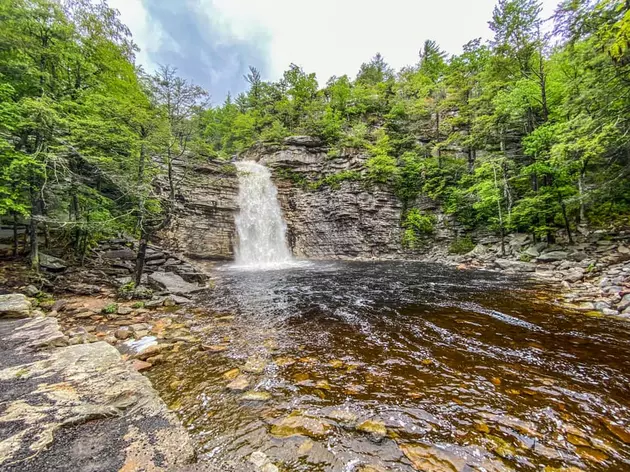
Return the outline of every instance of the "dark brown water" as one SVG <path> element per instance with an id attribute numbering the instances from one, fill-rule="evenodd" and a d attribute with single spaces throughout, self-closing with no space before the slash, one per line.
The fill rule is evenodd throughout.
<path id="1" fill-rule="evenodd" d="M 200 458 L 225 470 L 258 470 L 248 461 L 252 453 L 260 450 L 283 471 L 357 471 L 368 464 L 392 471 L 541 470 L 630 471 L 630 329 L 624 322 L 565 312 L 555 306 L 553 288 L 490 273 L 457 271 L 439 266 L 415 263 L 314 263 L 295 268 L 256 272 L 223 269 L 216 271 L 216 289 L 207 295 L 207 305 L 222 313 L 192 318 L 192 330 L 207 344 L 227 349 L 218 353 L 180 350 L 175 359 L 152 373 L 152 379 L 201 445 Z M 247 373 L 250 390 L 270 393 L 268 401 L 243 401 L 243 393 L 227 391 L 225 372 L 246 366 L 263 369 L 261 373 Z M 310 417 L 320 433 L 283 438 L 272 435 L 272 429 L 290 414 Z M 365 419 L 383 423 L 387 434 L 383 439 L 356 429 Z"/>

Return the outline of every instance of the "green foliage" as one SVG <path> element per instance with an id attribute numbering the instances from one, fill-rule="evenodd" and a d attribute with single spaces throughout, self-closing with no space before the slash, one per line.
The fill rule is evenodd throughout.
<path id="1" fill-rule="evenodd" d="M 470 237 L 465 237 L 463 238 L 459 238 L 454 240 L 449 246 L 449 253 L 452 254 L 464 255 L 470 252 L 475 248 L 475 244 Z"/>
<path id="2" fill-rule="evenodd" d="M 274 170 L 275 176 L 280 179 L 288 180 L 297 186 L 305 189 L 309 187 L 309 182 L 307 178 L 302 174 L 288 169 L 284 169 L 280 168 Z"/>
<path id="3" fill-rule="evenodd" d="M 102 311 L 103 314 L 114 314 L 117 312 L 118 308 L 118 304 L 116 303 L 110 303 L 103 308 Z"/>
<path id="4" fill-rule="evenodd" d="M 493 39 L 485 44 L 479 38 L 466 43 L 461 54 L 449 56 L 431 39 L 419 45 L 419 61 L 395 73 L 379 53 L 361 66 L 354 81 L 347 76 L 333 77 L 320 89 L 315 75 L 292 63 L 279 81 L 265 81 L 253 66 L 245 76 L 248 91 L 210 107 L 206 91 L 178 76 L 176 69 L 165 65 L 149 77 L 135 66 L 135 47 L 128 29 L 104 1 L 13 0 L 0 3 L 0 217 L 51 232 L 81 259 L 101 239 L 122 231 L 148 238 L 169 222 L 177 199 L 173 165 L 208 156 L 228 160 L 258 143 L 281 145 L 288 135 L 312 135 L 322 140 L 335 164 L 347 159 L 352 170 L 325 176 L 307 176 L 287 170 L 276 170 L 276 175 L 308 190 L 340 186 L 345 180 L 389 187 L 408 209 L 403 220 L 404 244 L 417 248 L 435 222 L 415 209 L 421 199 L 432 199 L 468 229 L 485 228 L 502 235 L 518 229 L 552 241 L 557 233 L 570 237 L 579 225 L 608 226 L 628 223 L 630 210 L 630 92 L 630 17 L 626 3 L 614 0 L 562 2 L 555 16 L 554 38 L 547 34 L 537 0 L 499 0 L 489 23 Z M 356 155 L 365 156 L 364 168 L 356 168 Z M 234 176 L 235 169 L 226 163 L 222 173 Z"/>
<path id="5" fill-rule="evenodd" d="M 313 183 L 309 184 L 309 188 L 315 190 L 319 189 L 325 186 L 327 186 L 333 189 L 338 189 L 343 181 L 362 181 L 363 177 L 361 173 L 356 171 L 349 171 L 342 171 L 328 176 Z"/>
<path id="6" fill-rule="evenodd" d="M 418 234 L 429 234 L 433 233 L 436 220 L 435 216 L 430 214 L 428 215 L 423 213 L 417 209 L 408 210 L 404 223 L 403 221 L 403 227 L 407 229 L 411 229 Z"/>
<path id="7" fill-rule="evenodd" d="M 426 214 L 416 208 L 411 208 L 404 216 L 402 223 L 403 232 L 402 241 L 403 246 L 412 249 L 418 249 L 421 245 L 422 241 L 434 233 L 437 220 L 435 216 L 431 214 Z"/>

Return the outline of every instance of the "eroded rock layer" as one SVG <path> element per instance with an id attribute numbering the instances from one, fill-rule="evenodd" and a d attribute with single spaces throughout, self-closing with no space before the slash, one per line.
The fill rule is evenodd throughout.
<path id="1" fill-rule="evenodd" d="M 402 204 L 389 188 L 376 185 L 367 186 L 364 181 L 349 179 L 312 188 L 307 185 L 329 177 L 352 172 L 359 174 L 364 170 L 366 156 L 359 154 L 347 154 L 331 158 L 323 148 L 297 143 L 278 149 L 253 149 L 243 157 L 254 159 L 267 166 L 274 172 L 285 219 L 287 223 L 289 242 L 295 255 L 299 257 L 330 259 L 379 258 L 394 258 L 402 254 L 400 224 Z"/>
<path id="2" fill-rule="evenodd" d="M 104 342 L 68 346 L 68 340 L 61 332 L 55 318 L 38 318 L 0 322 L 0 410 L 0 469 L 7 471 L 80 471 L 145 470 L 149 471 L 174 470 L 191 462 L 194 457 L 192 445 L 185 429 L 157 395 L 146 378 L 129 368 L 115 348 Z"/>
<path id="3" fill-rule="evenodd" d="M 177 177 L 177 197 L 176 214 L 170 226 L 161 234 L 163 245 L 188 257 L 202 259 L 232 259 L 234 252 L 235 228 L 234 219 L 237 209 L 238 180 L 235 167 L 229 163 L 216 160 L 208 160 L 207 162 L 184 165 L 178 163 L 174 166 Z"/>
<path id="4" fill-rule="evenodd" d="M 325 259 L 390 259 L 413 256 L 402 245 L 401 218 L 404 206 L 391 189 L 386 185 L 367 184 L 364 176 L 367 154 L 348 152 L 334 158 L 312 138 L 292 137 L 282 146 L 271 147 L 257 146 L 242 155 L 239 159 L 256 161 L 271 169 L 288 230 L 287 235 L 293 254 L 298 257 Z M 208 259 L 232 259 L 236 242 L 235 217 L 237 212 L 238 178 L 234 165 L 210 159 L 206 164 L 175 168 L 181 181 L 178 192 L 177 214 L 168 230 L 163 233 L 164 241 L 170 247 L 189 257 Z M 435 203 L 425 198 L 414 206 L 437 216 L 436 232 L 431 236 L 435 242 L 452 239 L 452 231 Z"/>

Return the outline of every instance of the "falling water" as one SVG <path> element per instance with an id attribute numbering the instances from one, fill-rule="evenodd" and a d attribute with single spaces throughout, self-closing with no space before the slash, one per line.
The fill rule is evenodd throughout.
<path id="1" fill-rule="evenodd" d="M 236 224 L 239 241 L 236 253 L 236 263 L 240 266 L 262 266 L 286 263 L 292 261 L 292 256 L 286 241 L 286 226 L 283 220 L 277 197 L 277 190 L 271 179 L 270 171 L 266 167 L 251 161 L 236 162 L 239 173 L 239 189 L 238 202 L 240 211 L 236 218 Z"/>

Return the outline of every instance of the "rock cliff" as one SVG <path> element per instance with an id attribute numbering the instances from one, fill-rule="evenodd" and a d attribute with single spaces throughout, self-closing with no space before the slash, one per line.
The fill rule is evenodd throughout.
<path id="1" fill-rule="evenodd" d="M 274 175 L 284 216 L 287 223 L 289 242 L 295 256 L 320 259 L 393 258 L 402 255 L 400 221 L 403 208 L 401 203 L 390 189 L 380 186 L 366 186 L 364 182 L 352 178 L 318 186 L 316 182 L 322 182 L 329 177 L 351 172 L 360 173 L 364 168 L 365 155 L 350 153 L 331 158 L 324 148 L 318 146 L 317 142 L 295 137 L 288 140 L 283 148 L 254 148 L 242 157 L 256 160 L 270 168 Z"/>
<path id="2" fill-rule="evenodd" d="M 389 187 L 376 185 L 367 185 L 364 179 L 356 178 L 365 171 L 366 154 L 347 152 L 333 158 L 314 138 L 304 137 L 287 138 L 283 146 L 256 146 L 238 158 L 257 161 L 271 169 L 288 229 L 289 243 L 294 254 L 298 257 L 321 259 L 390 259 L 414 256 L 402 247 L 401 218 L 404 206 Z M 186 168 L 182 165 L 175 167 L 180 180 L 176 218 L 163 236 L 163 244 L 189 257 L 205 259 L 232 259 L 236 240 L 234 217 L 237 211 L 238 178 L 233 165 L 224 162 L 212 160 Z M 436 203 L 424 198 L 414 206 L 437 215 L 436 233 L 431 239 L 439 244 L 452 237 L 452 231 L 448 229 L 448 222 L 440 213 Z"/>
<path id="3" fill-rule="evenodd" d="M 161 244 L 188 257 L 200 259 L 231 259 L 234 253 L 235 231 L 234 217 L 237 209 L 238 180 L 235 167 L 229 163 L 216 160 L 209 160 L 205 162 L 185 165 L 181 162 L 176 162 L 174 166 L 178 187 L 176 215 L 171 224 L 161 235 Z"/>

